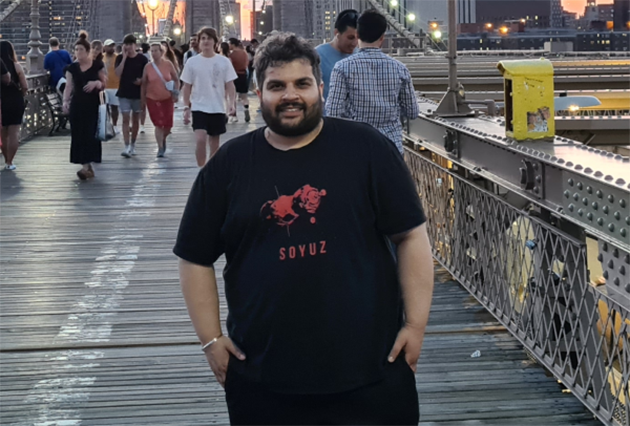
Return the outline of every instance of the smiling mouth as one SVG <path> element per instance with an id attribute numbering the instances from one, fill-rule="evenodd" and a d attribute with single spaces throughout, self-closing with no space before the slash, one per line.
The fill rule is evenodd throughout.
<path id="1" fill-rule="evenodd" d="M 299 112 L 304 110 L 304 107 L 299 105 L 292 105 L 288 106 L 284 106 L 280 108 L 278 112 L 281 113 L 294 113 Z"/>

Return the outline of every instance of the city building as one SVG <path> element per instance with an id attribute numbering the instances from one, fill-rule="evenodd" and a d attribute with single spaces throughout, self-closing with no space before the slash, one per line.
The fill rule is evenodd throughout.
<path id="1" fill-rule="evenodd" d="M 527 28 L 549 28 L 552 23 L 552 6 L 556 0 L 503 0 L 499 1 L 493 0 L 475 0 L 476 23 L 489 23 L 495 26 L 501 25 L 508 21 L 520 20 L 525 19 Z M 561 22 L 561 15 L 558 15 L 558 27 Z"/>
<path id="2" fill-rule="evenodd" d="M 572 44 L 575 51 L 596 51 L 600 52 L 613 51 L 629 51 L 630 32 L 594 31 L 580 31 L 573 29 L 546 29 L 542 30 L 530 30 L 522 32 L 511 32 L 502 35 L 496 32 L 486 33 L 459 34 L 458 39 L 458 50 L 540 50 L 545 48 L 545 43 L 559 42 Z"/>
<path id="3" fill-rule="evenodd" d="M 613 6 L 614 22 L 614 31 L 626 31 L 630 30 L 630 0 L 614 0 Z"/>

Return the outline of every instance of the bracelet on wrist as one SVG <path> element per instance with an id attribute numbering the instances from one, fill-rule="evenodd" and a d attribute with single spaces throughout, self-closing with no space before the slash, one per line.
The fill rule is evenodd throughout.
<path id="1" fill-rule="evenodd" d="M 201 350 L 205 353 L 206 349 L 207 349 L 212 345 L 218 341 L 223 335 L 221 333 L 220 335 L 216 337 L 204 345 L 203 343 L 202 346 Z"/>

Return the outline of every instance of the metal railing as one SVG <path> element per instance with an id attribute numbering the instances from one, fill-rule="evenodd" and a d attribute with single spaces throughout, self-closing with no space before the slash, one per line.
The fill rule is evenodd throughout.
<path id="1" fill-rule="evenodd" d="M 608 295 L 605 288 L 591 283 L 589 253 L 597 252 L 597 242 L 591 239 L 574 237 L 565 232 L 550 219 L 552 213 L 525 203 L 516 208 L 508 190 L 450 162 L 443 157 L 415 143 L 405 149 L 405 158 L 423 200 L 434 256 L 451 274 L 519 340 L 536 360 L 550 371 L 605 424 L 630 426 L 630 400 L 628 388 L 630 380 L 630 311 L 627 305 Z M 600 242 L 598 259 L 621 272 L 630 273 L 630 255 L 609 242 Z"/>
<path id="2" fill-rule="evenodd" d="M 20 140 L 25 141 L 37 135 L 42 132 L 51 128 L 53 120 L 50 109 L 48 106 L 46 96 L 50 89 L 47 83 L 48 79 L 48 75 L 31 75 L 27 76 L 27 80 L 29 88 L 25 99 L 26 103 L 26 107 L 23 124 L 21 130 Z"/>

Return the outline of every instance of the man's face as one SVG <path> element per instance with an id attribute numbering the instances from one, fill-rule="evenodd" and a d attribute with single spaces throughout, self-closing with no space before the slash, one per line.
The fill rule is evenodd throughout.
<path id="1" fill-rule="evenodd" d="M 190 40 L 190 48 L 195 49 L 199 48 L 198 47 L 198 41 L 197 37 L 192 37 Z"/>
<path id="2" fill-rule="evenodd" d="M 356 28 L 348 27 L 345 32 L 340 33 L 335 29 L 337 40 L 337 46 L 342 53 L 349 54 L 353 53 L 358 44 L 358 37 Z"/>
<path id="3" fill-rule="evenodd" d="M 313 74 L 312 67 L 308 61 L 302 60 L 296 60 L 277 67 L 271 67 L 267 69 L 262 89 L 257 92 L 260 99 L 263 118 L 272 131 L 282 136 L 293 137 L 304 135 L 315 129 L 322 119 L 323 105 L 322 97 L 323 91 L 323 83 L 318 85 Z"/>
<path id="4" fill-rule="evenodd" d="M 206 34 L 202 34 L 199 38 L 199 44 L 202 50 L 207 51 L 214 51 L 215 45 L 215 40 L 211 37 L 210 37 Z"/>
<path id="5" fill-rule="evenodd" d="M 123 46 L 123 50 L 129 55 L 133 55 L 136 51 L 136 44 L 134 43 L 130 43 L 128 44 L 124 44 Z"/>
<path id="6" fill-rule="evenodd" d="M 104 52 L 109 55 L 113 54 L 115 50 L 115 45 L 110 45 L 108 46 L 104 46 Z"/>

